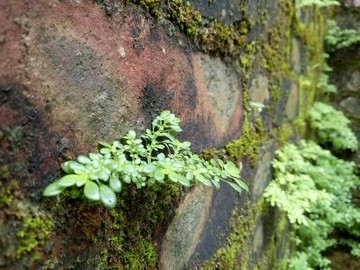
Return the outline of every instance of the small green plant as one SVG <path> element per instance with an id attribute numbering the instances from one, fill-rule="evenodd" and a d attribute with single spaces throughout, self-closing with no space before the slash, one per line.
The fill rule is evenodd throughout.
<path id="1" fill-rule="evenodd" d="M 276 157 L 273 162 L 274 172 L 274 178 L 265 191 L 264 196 L 271 205 L 276 206 L 286 213 L 294 231 L 291 239 L 296 247 L 296 251 L 290 261 L 289 266 L 290 270 L 309 269 L 328 269 L 329 260 L 323 257 L 322 252 L 336 244 L 346 244 L 351 248 L 354 255 L 358 254 L 359 248 L 360 230 L 357 225 L 360 221 L 360 210 L 352 202 L 352 190 L 360 185 L 359 180 L 353 173 L 354 163 L 344 161 L 333 156 L 330 151 L 322 149 L 319 145 L 311 141 L 300 141 L 298 147 L 290 143 L 276 152 Z M 348 237 L 342 239 L 340 233 L 337 240 L 331 238 L 331 233 L 337 230 Z"/>
<path id="2" fill-rule="evenodd" d="M 360 36 L 355 29 L 341 29 L 334 20 L 327 20 L 327 32 L 325 36 L 325 38 L 326 48 L 328 52 L 332 52 L 342 48 L 347 47 L 360 41 Z"/>
<path id="3" fill-rule="evenodd" d="M 309 112 L 309 117 L 310 127 L 315 130 L 318 142 L 324 145 L 328 145 L 331 149 L 335 151 L 349 149 L 354 151 L 358 148 L 357 140 L 355 135 L 349 127 L 350 120 L 343 114 L 343 112 L 337 110 L 331 106 L 321 102 L 315 102 L 313 106 Z"/>
<path id="4" fill-rule="evenodd" d="M 179 127 L 180 119 L 169 111 L 164 111 L 153 120 L 151 130 L 147 129 L 144 135 L 138 137 L 135 131 L 131 130 L 121 139 L 114 141 L 112 145 L 105 142 L 100 142 L 101 149 L 99 153 L 91 153 L 87 156 L 81 155 L 77 157 L 77 161 L 72 160 L 64 162 L 61 166 L 66 175 L 55 182 L 47 186 L 43 192 L 43 196 L 54 196 L 62 193 L 64 189 L 71 186 L 84 187 L 84 196 L 90 200 L 101 201 L 106 207 L 113 208 L 116 204 L 116 193 L 120 192 L 123 184 L 134 184 L 139 189 L 149 185 L 171 181 L 189 187 L 192 182 L 201 183 L 210 186 L 220 187 L 220 180 L 226 182 L 239 192 L 248 189 L 246 185 L 240 178 L 240 170 L 232 161 L 212 160 L 206 161 L 190 151 L 190 142 L 186 141 L 182 142 L 175 138 L 175 133 L 183 130 Z"/>
<path id="5" fill-rule="evenodd" d="M 319 82 L 318 82 L 317 86 L 321 91 L 321 92 L 325 94 L 336 93 L 337 91 L 337 89 L 335 85 L 329 83 L 329 75 L 325 73 L 322 73 L 319 78 Z"/>

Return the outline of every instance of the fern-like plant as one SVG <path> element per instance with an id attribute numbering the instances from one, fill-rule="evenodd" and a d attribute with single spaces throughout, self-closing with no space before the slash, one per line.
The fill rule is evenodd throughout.
<path id="1" fill-rule="evenodd" d="M 360 42 L 360 36 L 355 29 L 341 29 L 336 22 L 337 21 L 331 20 L 327 20 L 327 32 L 325 36 L 325 38 L 326 48 L 328 52 L 332 52 L 342 48 L 351 46 L 353 44 Z"/>
<path id="2" fill-rule="evenodd" d="M 360 181 L 353 173 L 354 163 L 344 161 L 333 156 L 330 151 L 323 149 L 312 141 L 300 141 L 298 146 L 289 144 L 276 152 L 276 157 L 273 162 L 274 172 L 274 178 L 265 191 L 264 196 L 268 202 L 286 213 L 293 229 L 294 233 L 291 239 L 296 247 L 296 251 L 290 261 L 289 269 L 293 270 L 306 269 L 328 269 L 329 260 L 324 257 L 322 253 L 329 247 L 339 244 L 346 244 L 350 246 L 354 255 L 358 254 L 360 246 L 360 230 L 358 226 L 360 219 L 360 210 L 352 202 L 352 189 L 359 187 Z M 351 237 L 337 240 L 330 237 L 331 233 L 336 229 L 343 232 Z"/>
<path id="3" fill-rule="evenodd" d="M 191 142 L 186 141 L 182 142 L 175 138 L 175 133 L 183 131 L 179 125 L 180 119 L 169 111 L 164 111 L 153 120 L 151 130 L 147 129 L 144 135 L 138 136 L 135 131 L 131 130 L 123 137 L 111 144 L 100 142 L 100 151 L 96 153 L 91 153 L 87 156 L 81 155 L 75 160 L 67 161 L 60 165 L 66 175 L 47 186 L 43 192 L 43 196 L 54 196 L 63 192 L 65 188 L 72 186 L 83 187 L 85 197 L 94 201 L 101 201 L 106 207 L 113 208 L 116 204 L 116 193 L 120 192 L 123 184 L 134 184 L 138 189 L 147 186 L 164 183 L 170 181 L 189 187 L 193 183 L 201 183 L 208 186 L 220 187 L 220 180 L 229 184 L 237 191 L 248 190 L 247 185 L 241 180 L 239 168 L 230 161 L 216 160 L 212 159 L 208 161 L 204 160 L 190 151 Z"/>
<path id="4" fill-rule="evenodd" d="M 317 140 L 320 144 L 327 145 L 334 151 L 349 149 L 355 151 L 358 147 L 356 135 L 352 131 L 349 126 L 350 121 L 342 112 L 337 110 L 333 107 L 327 104 L 320 102 L 315 102 L 313 106 L 309 112 L 309 119 L 310 127 L 316 131 Z"/>

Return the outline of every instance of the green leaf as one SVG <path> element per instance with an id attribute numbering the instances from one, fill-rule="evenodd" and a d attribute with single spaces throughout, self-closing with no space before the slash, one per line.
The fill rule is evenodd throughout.
<path id="1" fill-rule="evenodd" d="M 160 113 L 160 114 L 159 118 L 164 119 L 170 115 L 171 113 L 171 111 L 167 110 L 163 111 Z"/>
<path id="2" fill-rule="evenodd" d="M 120 192 L 122 187 L 122 184 L 118 177 L 112 176 L 110 179 L 109 184 L 111 189 L 116 192 Z"/>
<path id="3" fill-rule="evenodd" d="M 154 176 L 154 177 L 156 180 L 157 181 L 162 183 L 164 181 L 165 175 L 163 170 L 161 169 L 159 169 L 155 171 Z"/>
<path id="4" fill-rule="evenodd" d="M 101 154 L 107 154 L 111 153 L 111 149 L 107 148 L 101 148 L 100 151 Z"/>
<path id="5" fill-rule="evenodd" d="M 47 197 L 52 196 L 54 196 L 60 194 L 64 189 L 64 187 L 58 185 L 58 182 L 54 182 L 47 186 L 43 192 L 43 196 Z"/>
<path id="6" fill-rule="evenodd" d="M 96 174 L 98 178 L 99 179 L 105 181 L 107 181 L 109 178 L 109 174 L 108 170 L 102 169 L 104 170 L 100 170 L 96 172 Z"/>
<path id="7" fill-rule="evenodd" d="M 186 178 L 191 181 L 194 177 L 194 175 L 192 171 L 188 171 L 186 175 Z"/>
<path id="8" fill-rule="evenodd" d="M 105 185 L 101 185 L 100 188 L 100 194 L 101 200 L 104 205 L 105 206 L 109 208 L 114 208 L 116 204 L 116 195 L 112 189 Z"/>
<path id="9" fill-rule="evenodd" d="M 128 133 L 128 136 L 131 138 L 136 138 L 136 132 L 134 130 L 130 130 Z"/>
<path id="10" fill-rule="evenodd" d="M 79 163 L 86 164 L 90 164 L 91 162 L 90 158 L 87 157 L 83 155 L 79 155 L 77 158 L 77 160 Z"/>
<path id="11" fill-rule="evenodd" d="M 198 173 L 196 173 L 194 174 L 196 179 L 202 183 L 207 186 L 212 186 L 212 185 L 211 181 L 206 178 L 202 175 Z"/>
<path id="12" fill-rule="evenodd" d="M 240 173 L 240 172 L 239 168 L 233 163 L 234 162 L 228 161 L 225 166 L 226 173 L 227 171 L 231 176 L 235 177 L 239 177 Z"/>
<path id="13" fill-rule="evenodd" d="M 132 164 L 128 164 L 124 166 L 124 171 L 129 174 L 135 173 L 136 171 L 133 165 Z"/>
<path id="14" fill-rule="evenodd" d="M 170 180 L 172 180 L 174 182 L 178 182 L 185 186 L 189 187 L 190 185 L 190 183 L 188 179 L 187 178 L 172 171 L 170 171 L 168 175 L 169 175 Z"/>
<path id="15" fill-rule="evenodd" d="M 85 170 L 85 166 L 77 162 L 73 161 L 71 162 L 69 162 L 69 166 L 75 173 L 79 174 L 83 172 L 85 172 L 86 168 Z"/>
<path id="16" fill-rule="evenodd" d="M 246 191 L 249 192 L 249 189 L 245 182 L 244 182 L 241 180 L 237 178 L 234 178 L 235 182 L 236 180 L 237 185 L 238 185 Z"/>
<path id="17" fill-rule="evenodd" d="M 99 187 L 96 183 L 91 181 L 87 181 L 84 188 L 84 194 L 88 199 L 96 201 L 100 199 L 100 194 Z"/>
<path id="18" fill-rule="evenodd" d="M 76 185 L 79 187 L 84 185 L 88 179 L 88 176 L 86 175 L 80 175 L 76 180 Z"/>
<path id="19" fill-rule="evenodd" d="M 59 179 L 59 181 L 57 182 L 59 186 L 66 187 L 72 186 L 75 185 L 76 182 L 79 177 L 81 177 L 81 176 L 74 174 L 71 174 L 67 175 Z"/>
<path id="20" fill-rule="evenodd" d="M 102 141 L 100 141 L 99 144 L 106 147 L 107 148 L 111 148 L 112 146 L 106 142 Z"/>
<path id="21" fill-rule="evenodd" d="M 63 171 L 67 173 L 74 173 L 74 171 L 71 167 L 70 165 L 73 163 L 77 163 L 76 162 L 71 160 L 72 161 L 67 161 L 61 164 L 60 166 Z"/>
<path id="22" fill-rule="evenodd" d="M 150 174 L 154 171 L 156 167 L 152 164 L 147 164 L 143 166 L 142 171 L 146 173 L 146 174 Z"/>
<path id="23" fill-rule="evenodd" d="M 214 180 L 211 180 L 216 189 L 219 189 L 220 187 L 220 185 L 219 180 L 218 182 L 215 178 Z"/>
<path id="24" fill-rule="evenodd" d="M 229 182 L 228 183 L 229 185 L 234 188 L 237 192 L 241 193 L 242 191 L 241 187 L 236 184 Z"/>
<path id="25" fill-rule="evenodd" d="M 131 182 L 131 178 L 130 175 L 124 175 L 123 177 L 123 181 L 128 184 L 132 183 Z"/>

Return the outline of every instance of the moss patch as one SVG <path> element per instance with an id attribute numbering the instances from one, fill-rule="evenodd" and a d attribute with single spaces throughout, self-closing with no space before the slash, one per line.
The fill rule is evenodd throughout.
<path id="1" fill-rule="evenodd" d="M 242 210 L 241 212 L 246 212 L 239 215 L 239 211 L 234 210 L 233 217 L 231 224 L 232 231 L 226 241 L 226 245 L 218 250 L 214 255 L 212 259 L 203 263 L 200 269 L 204 270 L 219 269 L 286 269 L 287 256 L 283 256 L 288 250 L 288 246 L 286 243 L 287 239 L 283 239 L 283 233 L 287 225 L 287 221 L 285 216 L 268 212 L 269 207 L 262 198 L 259 202 L 253 205 L 246 211 Z M 254 234 L 254 230 L 259 222 L 265 222 L 261 219 L 265 219 L 267 234 L 265 246 L 262 253 L 256 257 L 258 257 L 255 263 L 251 261 L 253 240 Z"/>
<path id="2" fill-rule="evenodd" d="M 0 266 L 5 267 L 12 265 L 19 269 L 23 267 L 32 265 L 38 260 L 47 255 L 47 253 L 44 249 L 44 245 L 49 241 L 54 225 L 51 220 L 51 216 L 40 209 L 24 201 L 24 195 L 20 187 L 19 182 L 12 178 L 6 166 L 2 166 L 0 174 L 0 248 Z"/>
<path id="3" fill-rule="evenodd" d="M 244 121 L 242 134 L 240 138 L 229 143 L 224 147 L 227 153 L 231 160 L 236 161 L 240 161 L 242 157 L 246 156 L 250 157 L 252 164 L 255 165 L 259 154 L 259 150 L 261 145 L 264 141 L 266 137 L 260 121 L 258 121 L 254 124 L 250 123 L 248 118 L 246 115 Z"/>
<path id="4" fill-rule="evenodd" d="M 68 235 L 64 242 L 63 250 L 76 249 L 73 254 L 67 256 L 66 267 L 75 269 L 79 265 L 86 265 L 90 268 L 135 270 L 140 269 L 152 269 L 157 267 L 158 261 L 157 251 L 159 247 L 156 241 L 165 231 L 175 213 L 170 210 L 175 209 L 185 194 L 184 189 L 174 183 L 168 183 L 164 185 L 156 185 L 139 190 L 133 187 L 125 185 L 119 197 L 116 209 L 106 209 L 97 202 L 91 203 L 80 193 L 71 189 L 61 197 L 61 204 L 57 204 L 54 217 L 58 218 L 57 223 L 61 227 L 70 227 L 72 232 L 78 233 L 74 235 Z M 54 204 L 54 200 L 48 200 L 48 204 Z M 89 258 L 87 254 L 93 254 Z M 65 233 L 60 230 L 60 234 Z M 83 249 L 88 250 L 83 253 Z"/>

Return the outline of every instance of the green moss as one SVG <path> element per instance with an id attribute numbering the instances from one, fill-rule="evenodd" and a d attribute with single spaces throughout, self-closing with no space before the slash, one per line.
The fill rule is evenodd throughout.
<path id="1" fill-rule="evenodd" d="M 125 185 L 118 199 L 118 205 L 113 209 L 107 209 L 105 214 L 102 218 L 102 229 L 89 236 L 94 244 L 99 246 L 98 255 L 88 259 L 86 264 L 95 266 L 101 269 L 126 269 L 124 270 L 150 269 L 156 266 L 158 258 L 153 242 L 156 237 L 156 232 L 169 222 L 173 216 L 173 212 L 169 213 L 169 209 L 174 209 L 182 199 L 184 194 L 183 188 L 173 183 L 167 183 L 167 185 L 157 185 L 139 190 Z"/>
<path id="2" fill-rule="evenodd" d="M 259 202 L 251 206 L 249 210 L 244 214 L 239 215 L 238 211 L 234 209 L 233 218 L 231 225 L 231 232 L 226 241 L 226 245 L 218 250 L 213 256 L 211 260 L 204 262 L 200 269 L 204 270 L 217 269 L 270 269 L 285 270 L 287 267 L 287 260 L 290 250 L 290 242 L 288 241 L 287 234 L 284 234 L 287 230 L 288 223 L 285 215 L 277 213 L 269 212 L 269 206 L 263 198 Z M 250 266 L 253 244 L 254 230 L 259 222 L 263 222 L 264 217 L 272 223 L 267 222 L 264 230 L 271 233 L 265 240 L 265 247 L 254 264 Z M 255 250 L 256 254 L 261 251 Z"/>
<path id="3" fill-rule="evenodd" d="M 242 46 L 246 45 L 246 34 L 251 26 L 251 23 L 243 21 L 238 25 L 230 26 L 212 18 L 203 19 L 201 13 L 194 8 L 189 2 L 184 2 L 181 0 L 167 0 L 162 6 L 160 0 L 131 0 L 134 4 L 138 4 L 157 19 L 167 19 L 179 27 L 201 50 L 217 55 L 223 55 L 230 56 L 239 55 Z"/>
<path id="4" fill-rule="evenodd" d="M 48 239 L 51 234 L 52 230 L 54 227 L 53 223 L 48 217 L 44 216 L 45 217 L 27 218 L 23 221 L 23 227 L 17 233 L 17 235 L 20 240 L 16 253 L 16 258 L 18 259 L 25 254 L 32 252 L 33 254 L 33 258 L 40 259 L 41 254 L 35 251 L 34 249 L 39 246 L 43 244 Z"/>
<path id="5" fill-rule="evenodd" d="M 9 183 L 4 185 L 1 181 L 0 184 L 0 207 L 9 207 L 12 203 L 14 200 L 14 193 L 19 187 L 18 182 L 14 181 L 12 181 Z M 8 168 L 7 166 L 3 166 L 1 167 L 0 168 L 0 181 L 9 177 L 9 173 Z"/>
<path id="6" fill-rule="evenodd" d="M 242 134 L 240 138 L 229 143 L 224 147 L 227 153 L 231 160 L 236 161 L 234 162 L 241 160 L 242 157 L 246 156 L 250 157 L 252 164 L 255 165 L 259 154 L 259 150 L 261 145 L 265 139 L 265 133 L 262 126 L 261 121 L 258 121 L 254 124 L 250 123 L 248 116 L 245 116 L 243 127 Z"/>
<path id="7" fill-rule="evenodd" d="M 287 141 L 294 133 L 294 131 L 292 127 L 289 123 L 284 123 L 279 127 L 275 129 L 273 129 L 272 133 L 274 137 L 279 143 L 280 146 L 283 146 Z"/>
<path id="8" fill-rule="evenodd" d="M 24 194 L 21 192 L 19 182 L 15 180 L 10 180 L 10 175 L 4 167 L 2 169 L 0 187 L 0 211 L 4 214 L 0 218 L 1 227 L 0 232 L 0 237 L 4 246 L 7 247 L 0 252 L 0 261 L 2 261 L 5 257 L 6 261 L 5 267 L 16 261 L 22 263 L 29 265 L 33 265 L 33 262 L 41 258 L 44 253 L 42 247 L 49 239 L 54 226 L 49 215 L 29 204 L 23 202 Z"/>
<path id="9" fill-rule="evenodd" d="M 231 222 L 231 232 L 226 241 L 226 245 L 218 250 L 213 256 L 211 260 L 207 261 L 202 265 L 200 269 L 204 270 L 217 269 L 238 269 L 240 264 L 241 269 L 247 269 L 247 263 L 250 253 L 248 246 L 248 242 L 250 241 L 251 234 L 256 222 L 257 217 L 263 210 L 264 201 L 262 199 L 261 201 L 250 208 L 250 209 L 246 215 L 238 215 L 238 211 L 234 209 L 233 215 L 233 219 Z"/>
<path id="10" fill-rule="evenodd" d="M 299 93 L 299 111 L 298 116 L 295 122 L 295 130 L 297 134 L 304 135 L 306 128 L 305 119 L 314 101 L 320 94 L 320 92 L 317 86 L 319 81 L 320 75 L 326 63 L 324 53 L 323 41 L 326 33 L 326 23 L 325 16 L 318 7 L 314 6 L 313 9 L 313 19 L 307 24 L 299 22 L 295 23 L 294 32 L 302 42 L 302 43 L 305 48 L 307 53 L 306 58 L 308 60 L 306 72 L 298 77 Z"/>

